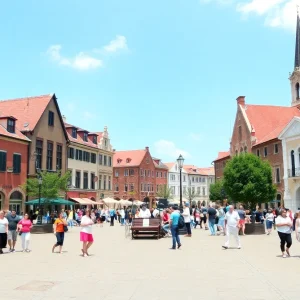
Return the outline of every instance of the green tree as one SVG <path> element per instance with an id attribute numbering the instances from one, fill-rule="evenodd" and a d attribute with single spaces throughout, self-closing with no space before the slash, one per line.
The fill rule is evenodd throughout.
<path id="1" fill-rule="evenodd" d="M 242 202 L 250 208 L 254 208 L 257 204 L 266 203 L 274 199 L 276 192 L 276 188 L 273 184 L 271 167 L 268 161 L 264 161 L 252 153 L 246 153 L 234 157 L 227 163 L 224 172 L 224 188 L 229 197 L 235 202 Z"/>
<path id="2" fill-rule="evenodd" d="M 222 180 L 218 180 L 213 184 L 210 185 L 210 191 L 209 189 L 210 194 L 209 196 L 210 200 L 215 201 L 220 200 L 224 200 L 226 197 L 225 189 L 224 188 L 224 184 Z"/>
<path id="3" fill-rule="evenodd" d="M 193 199 L 199 196 L 200 196 L 195 190 L 195 188 L 188 187 L 186 190 L 185 195 L 190 202 L 191 203 L 192 203 Z"/>
<path id="4" fill-rule="evenodd" d="M 69 180 L 71 177 L 70 171 L 62 175 L 58 172 L 41 172 L 40 175 L 42 180 L 41 189 L 41 198 L 45 198 L 46 201 L 51 199 L 55 199 L 59 197 L 63 193 L 64 193 L 68 190 Z M 22 187 L 26 191 L 28 196 L 33 197 L 39 197 L 39 178 L 28 178 L 26 182 Z"/>
<path id="5" fill-rule="evenodd" d="M 172 189 L 168 187 L 168 185 L 164 184 L 166 185 L 163 185 L 159 186 L 158 192 L 156 194 L 157 197 L 165 199 L 171 199 L 173 198 Z"/>

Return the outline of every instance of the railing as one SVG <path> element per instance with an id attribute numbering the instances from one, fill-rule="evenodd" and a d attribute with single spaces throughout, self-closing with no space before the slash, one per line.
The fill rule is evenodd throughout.
<path id="1" fill-rule="evenodd" d="M 292 169 L 288 169 L 288 177 L 300 177 L 300 168 L 294 168 Z"/>

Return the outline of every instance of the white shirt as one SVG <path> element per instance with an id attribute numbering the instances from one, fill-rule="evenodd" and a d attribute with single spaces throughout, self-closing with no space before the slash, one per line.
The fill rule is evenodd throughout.
<path id="1" fill-rule="evenodd" d="M 8 225 L 8 221 L 7 218 L 4 217 L 3 219 L 0 219 L 0 233 L 6 233 L 7 231 L 6 229 Z"/>
<path id="2" fill-rule="evenodd" d="M 121 218 L 125 218 L 125 212 L 123 208 L 122 210 L 121 208 L 120 213 Z"/>
<path id="3" fill-rule="evenodd" d="M 267 213 L 266 216 L 266 220 L 271 221 L 275 220 L 274 219 L 274 214 L 272 213 Z"/>
<path id="4" fill-rule="evenodd" d="M 292 223 L 291 219 L 289 217 L 283 218 L 282 216 L 278 216 L 275 220 L 276 225 L 281 224 L 286 224 L 286 223 L 290 225 L 291 226 L 282 226 L 276 227 L 277 231 L 283 233 L 291 233 L 291 229 Z"/>
<path id="5" fill-rule="evenodd" d="M 151 218 L 151 214 L 149 209 L 143 210 L 142 208 L 139 213 L 139 218 Z"/>
<path id="6" fill-rule="evenodd" d="M 84 215 L 81 220 L 81 224 L 83 225 L 87 224 L 91 224 L 90 225 L 82 227 L 81 230 L 81 232 L 88 233 L 88 234 L 92 234 L 92 224 L 94 224 L 92 220 L 88 216 Z"/>
<path id="7" fill-rule="evenodd" d="M 238 224 L 240 219 L 238 212 L 234 210 L 231 214 L 230 211 L 227 212 L 225 216 L 225 220 L 227 221 L 227 226 L 232 227 L 237 227 Z"/>
<path id="8" fill-rule="evenodd" d="M 191 222 L 190 209 L 189 207 L 185 207 L 183 211 L 182 215 L 184 218 L 185 223 L 189 223 Z"/>

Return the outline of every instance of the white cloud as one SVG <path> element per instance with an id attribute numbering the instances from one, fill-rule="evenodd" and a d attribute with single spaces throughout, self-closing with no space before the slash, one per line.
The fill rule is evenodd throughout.
<path id="1" fill-rule="evenodd" d="M 108 45 L 104 46 L 104 50 L 111 53 L 116 52 L 119 50 L 127 50 L 128 48 L 127 44 L 127 40 L 125 36 L 117 35 L 115 39 L 111 41 L 110 42 Z"/>
<path id="2" fill-rule="evenodd" d="M 199 134 L 191 132 L 188 136 L 189 138 L 190 139 L 194 141 L 200 141 L 202 138 L 203 137 Z"/>
<path id="3" fill-rule="evenodd" d="M 174 142 L 166 140 L 159 140 L 154 143 L 155 150 L 158 155 L 163 155 L 168 157 L 172 159 L 177 159 L 180 154 L 185 158 L 191 157 L 191 156 L 188 152 L 181 149 L 177 148 Z"/>
<path id="4" fill-rule="evenodd" d="M 79 70 L 86 70 L 95 69 L 103 66 L 103 64 L 102 60 L 93 57 L 86 54 L 82 52 L 78 53 L 75 57 L 71 58 L 63 57 L 61 54 L 61 45 L 53 45 L 48 48 L 47 53 L 47 54 L 52 60 L 56 62 L 60 65 L 66 66 Z"/>
<path id="5" fill-rule="evenodd" d="M 203 3 L 207 3 L 214 2 L 220 4 L 230 4 L 240 13 L 244 16 L 248 16 L 251 14 L 255 14 L 259 16 L 264 18 L 264 22 L 266 26 L 275 27 L 280 27 L 294 30 L 296 25 L 296 17 L 297 5 L 300 5 L 300 0 L 199 0 Z"/>

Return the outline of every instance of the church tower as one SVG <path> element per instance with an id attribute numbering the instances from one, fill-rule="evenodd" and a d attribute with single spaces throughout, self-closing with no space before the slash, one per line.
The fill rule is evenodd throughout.
<path id="1" fill-rule="evenodd" d="M 289 79 L 290 79 L 291 86 L 292 102 L 291 106 L 299 106 L 300 109 L 300 25 L 299 10 L 297 13 L 296 35 L 295 56 L 294 66 L 294 70 Z"/>

